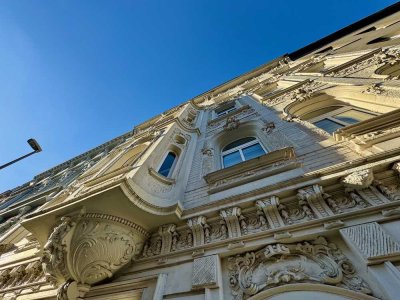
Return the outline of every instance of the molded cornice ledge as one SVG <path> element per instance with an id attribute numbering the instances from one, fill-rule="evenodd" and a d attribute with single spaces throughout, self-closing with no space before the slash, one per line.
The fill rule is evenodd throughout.
<path id="1" fill-rule="evenodd" d="M 287 160 L 294 159 L 295 155 L 294 149 L 292 147 L 289 147 L 274 151 L 253 159 L 237 164 L 233 166 L 210 173 L 203 177 L 207 183 L 211 184 L 216 182 L 219 180 L 225 179 L 238 174 L 247 172 L 256 169 L 260 167 L 264 167 L 276 163 Z"/>

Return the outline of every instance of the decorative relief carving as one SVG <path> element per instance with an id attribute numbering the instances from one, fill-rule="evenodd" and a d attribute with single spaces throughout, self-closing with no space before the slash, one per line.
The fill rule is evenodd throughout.
<path id="1" fill-rule="evenodd" d="M 53 285 L 54 282 L 46 280 L 43 272 L 42 265 L 41 261 L 37 260 L 32 262 L 1 270 L 0 273 L 0 296 L 1 298 L 10 291 L 14 291 L 15 294 L 19 294 L 22 290 L 29 287 L 32 291 L 36 291 L 41 287 L 49 284 Z"/>
<path id="2" fill-rule="evenodd" d="M 275 128 L 275 123 L 273 122 L 265 122 L 264 127 L 263 125 L 262 131 L 267 135 L 271 134 Z"/>
<path id="3" fill-rule="evenodd" d="M 62 217 L 60 224 L 55 227 L 44 247 L 44 255 L 42 259 L 45 275 L 62 283 L 69 281 L 74 281 L 80 284 L 86 284 L 91 285 L 111 276 L 118 270 L 130 261 L 134 256 L 140 252 L 143 242 L 148 234 L 143 228 L 136 224 L 124 219 L 114 216 L 96 213 L 83 213 L 78 215 Z"/>
<path id="4" fill-rule="evenodd" d="M 297 198 L 303 203 L 306 201 L 312 209 L 317 217 L 321 218 L 326 217 L 334 214 L 326 203 L 323 196 L 323 190 L 321 186 L 317 185 L 312 185 L 314 186 L 309 186 L 298 190 Z M 310 214 L 307 211 L 304 212 L 308 215 Z"/>
<path id="5" fill-rule="evenodd" d="M 345 186 L 348 190 L 358 190 L 367 188 L 371 185 L 374 178 L 373 173 L 371 169 L 366 169 L 364 170 L 360 170 L 352 173 L 343 178 L 342 181 Z"/>
<path id="6" fill-rule="evenodd" d="M 207 256 L 194 259 L 193 264 L 192 284 L 193 288 L 201 288 L 212 287 L 217 285 L 218 278 L 217 274 L 218 270 L 218 261 L 219 259 L 217 255 L 210 255 L 212 256 Z"/>
<path id="7" fill-rule="evenodd" d="M 187 223 L 189 227 L 192 231 L 194 243 L 195 244 L 192 245 L 197 246 L 201 245 L 205 243 L 205 232 L 204 228 L 206 224 L 206 217 L 202 216 L 198 216 L 188 219 Z"/>
<path id="8" fill-rule="evenodd" d="M 369 132 L 365 134 L 357 136 L 353 140 L 355 144 L 360 146 L 364 146 L 364 147 L 373 141 L 383 137 L 400 133 L 400 125 L 396 127 L 386 129 Z"/>
<path id="9" fill-rule="evenodd" d="M 280 205 L 279 198 L 275 196 L 274 196 L 269 197 L 269 198 L 257 201 L 256 203 L 256 207 L 261 211 L 262 211 L 267 219 L 269 224 L 271 228 L 277 228 L 285 225 L 283 220 L 280 214 L 279 213 L 278 206 Z"/>
<path id="10" fill-rule="evenodd" d="M 322 83 L 313 81 L 304 81 L 301 86 L 297 88 L 290 91 L 285 92 L 283 91 L 281 95 L 276 96 L 272 95 L 270 98 L 266 97 L 263 101 L 266 105 L 273 106 L 285 102 L 285 104 L 289 104 L 296 101 L 302 102 L 306 100 L 311 98 L 314 93 L 321 89 L 321 87 L 326 83 Z"/>
<path id="11" fill-rule="evenodd" d="M 241 208 L 239 207 L 234 207 L 223 210 L 220 211 L 220 215 L 224 222 L 225 222 L 226 228 L 228 232 L 228 237 L 232 238 L 233 237 L 239 237 L 242 235 L 241 228 L 242 227 L 240 223 L 241 223 L 239 218 L 241 217 Z M 222 228 L 224 224 L 221 223 L 221 232 L 225 230 Z"/>
<path id="12" fill-rule="evenodd" d="M 233 115 L 232 117 L 228 117 L 226 120 L 226 124 L 223 127 L 225 131 L 231 131 L 237 129 L 239 127 L 240 123 Z"/>
<path id="13" fill-rule="evenodd" d="M 175 234 L 175 239 L 176 242 L 176 237 L 175 232 L 176 228 L 176 224 L 166 224 L 168 225 L 164 225 L 160 226 L 158 232 L 161 238 L 162 246 L 160 254 L 162 254 L 169 253 L 173 244 L 173 238 Z"/>
<path id="14" fill-rule="evenodd" d="M 356 247 L 364 258 L 370 262 L 384 258 L 397 257 L 400 255 L 400 245 L 388 234 L 384 231 L 378 223 L 372 222 L 373 223 L 368 223 L 354 226 L 346 228 L 340 230 L 341 233 L 347 241 Z"/>
<path id="15" fill-rule="evenodd" d="M 228 259 L 228 264 L 230 285 L 234 299 L 244 299 L 256 294 L 263 290 L 285 284 L 298 282 L 319 283 L 338 286 L 366 294 L 372 293 L 366 282 L 358 276 L 351 262 L 347 259 L 336 245 L 328 242 L 325 238 L 320 237 L 312 241 L 308 241 L 286 244 L 280 243 L 269 245 L 257 251 L 234 256 Z"/>
<path id="16" fill-rule="evenodd" d="M 238 126 L 241 121 L 242 120 L 249 117 L 253 115 L 255 116 L 259 114 L 254 109 L 249 106 L 244 106 L 232 112 L 225 117 L 210 121 L 207 127 L 209 131 L 216 129 L 223 129 L 230 130 L 230 126 L 232 129 L 236 129 L 235 126 Z M 229 125 L 229 128 L 225 127 Z"/>
<path id="17" fill-rule="evenodd" d="M 376 83 L 367 87 L 362 93 L 374 95 L 379 95 L 383 93 L 384 91 L 384 90 L 381 83 Z"/>

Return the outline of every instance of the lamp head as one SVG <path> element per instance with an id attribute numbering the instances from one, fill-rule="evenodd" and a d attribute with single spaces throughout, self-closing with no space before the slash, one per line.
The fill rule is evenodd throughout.
<path id="1" fill-rule="evenodd" d="M 31 138 L 32 139 L 28 139 L 27 143 L 28 141 L 28 143 L 35 152 L 41 152 L 42 150 L 42 149 L 38 143 L 35 139 Z"/>

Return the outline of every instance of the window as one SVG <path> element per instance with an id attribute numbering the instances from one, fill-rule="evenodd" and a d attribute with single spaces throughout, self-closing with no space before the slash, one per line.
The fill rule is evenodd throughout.
<path id="1" fill-rule="evenodd" d="M 169 152 L 165 158 L 161 166 L 158 171 L 158 173 L 166 177 L 169 177 L 171 174 L 176 161 L 177 156 L 175 153 L 171 152 Z"/>
<path id="2" fill-rule="evenodd" d="M 350 125 L 369 119 L 377 115 L 366 110 L 356 109 L 348 106 L 339 108 L 335 107 L 330 107 L 324 108 L 308 114 L 303 117 L 305 119 L 309 119 L 306 117 L 314 117 L 308 121 L 312 122 L 316 126 L 322 129 L 331 134 L 338 129 Z M 315 116 L 319 114 L 319 116 Z"/>
<path id="3" fill-rule="evenodd" d="M 230 167 L 243 161 L 246 161 L 260 156 L 266 153 L 265 149 L 264 149 L 255 137 L 247 137 L 245 138 L 239 139 L 229 144 L 223 148 L 222 153 L 222 163 L 224 168 Z"/>
<path id="4" fill-rule="evenodd" d="M 220 117 L 228 114 L 236 109 L 235 107 L 235 103 L 229 103 L 231 104 L 227 106 L 225 105 L 215 110 L 217 117 Z"/>

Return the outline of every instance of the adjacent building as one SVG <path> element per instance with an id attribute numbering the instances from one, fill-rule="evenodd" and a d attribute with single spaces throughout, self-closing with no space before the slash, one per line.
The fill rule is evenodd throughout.
<path id="1" fill-rule="evenodd" d="M 30 182 L 0 194 L 0 299 L 57 299 L 61 300 L 140 299 L 249 299 L 253 300 L 270 299 L 400 299 L 400 4 L 395 4 L 297 51 L 278 58 L 212 89 L 137 126 L 131 131 L 36 176 Z"/>

